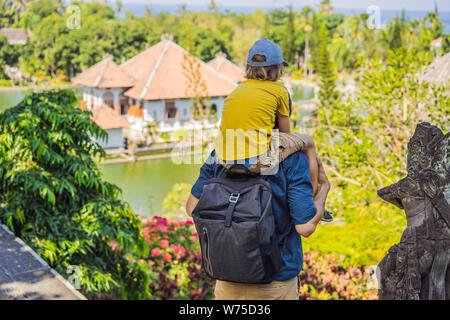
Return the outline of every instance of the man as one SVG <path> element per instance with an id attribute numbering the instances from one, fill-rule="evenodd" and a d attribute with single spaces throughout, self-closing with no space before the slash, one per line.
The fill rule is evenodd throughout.
<path id="1" fill-rule="evenodd" d="M 308 237 L 314 232 L 319 221 L 323 217 L 326 199 L 330 185 L 321 162 L 318 158 L 319 176 L 319 183 L 316 195 L 313 200 L 313 188 L 311 183 L 308 159 L 303 152 L 295 152 L 279 164 L 279 169 L 276 174 L 266 177 L 272 188 L 272 207 L 279 244 L 285 243 L 282 259 L 282 268 L 274 281 L 268 284 L 245 284 L 217 280 L 214 294 L 216 300 L 260 300 L 264 299 L 277 300 L 299 300 L 300 285 L 298 277 L 303 265 L 303 256 L 301 240 L 301 236 Z M 198 202 L 203 190 L 203 185 L 210 179 L 221 176 L 226 169 L 217 161 L 214 150 L 201 168 L 199 177 L 192 189 L 186 205 L 187 214 L 191 216 L 194 209 Z"/>

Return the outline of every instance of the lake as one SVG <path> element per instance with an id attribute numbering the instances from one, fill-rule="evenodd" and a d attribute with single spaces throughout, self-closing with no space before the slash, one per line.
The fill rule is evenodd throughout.
<path id="1" fill-rule="evenodd" d="M 21 101 L 25 96 L 27 94 L 32 92 L 32 89 L 26 89 L 24 90 L 15 90 L 1 91 L 0 89 L 0 112 L 4 111 L 6 109 L 15 105 Z"/>
<path id="2" fill-rule="evenodd" d="M 163 199 L 176 183 L 186 183 L 193 184 L 199 174 L 200 165 L 176 164 L 172 162 L 170 158 L 164 159 L 142 161 L 103 165 L 101 166 L 101 170 L 103 179 L 119 186 L 123 190 L 122 198 L 127 201 L 136 213 L 148 215 L 161 215 Z M 32 92 L 32 88 L 25 90 L 16 90 L 0 91 L 0 112 L 18 103 L 28 93 Z M 311 99 L 314 96 L 313 87 L 295 87 L 293 91 L 293 100 Z"/>
<path id="3" fill-rule="evenodd" d="M 123 191 L 123 199 L 127 201 L 136 213 L 143 214 L 160 215 L 164 198 L 176 183 L 184 183 L 193 184 L 196 180 L 199 174 L 200 165 L 188 164 L 174 164 L 170 158 L 166 159 L 162 159 L 111 164 L 101 166 L 102 176 L 103 179 L 119 186 Z"/>

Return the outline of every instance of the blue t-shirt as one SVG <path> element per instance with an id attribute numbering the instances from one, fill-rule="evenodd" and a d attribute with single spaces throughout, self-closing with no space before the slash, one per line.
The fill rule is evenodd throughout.
<path id="1" fill-rule="evenodd" d="M 278 236 L 278 242 L 280 246 L 286 241 L 282 259 L 283 259 L 282 269 L 276 278 L 279 282 L 289 280 L 297 276 L 303 268 L 303 257 L 301 237 L 295 230 L 295 224 L 304 224 L 313 218 L 316 213 L 316 208 L 312 199 L 313 189 L 310 178 L 309 164 L 306 156 L 301 152 L 296 152 L 280 163 L 279 169 L 276 174 L 267 176 L 267 180 L 270 184 L 272 189 L 272 206 L 276 227 L 276 232 Z M 204 184 L 213 178 L 221 176 L 224 172 L 225 168 L 216 161 L 214 150 L 200 170 L 200 176 L 190 191 L 197 199 L 201 196 Z"/>

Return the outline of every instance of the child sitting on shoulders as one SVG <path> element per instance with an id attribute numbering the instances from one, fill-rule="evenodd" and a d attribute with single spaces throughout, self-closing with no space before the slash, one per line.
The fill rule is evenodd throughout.
<path id="1" fill-rule="evenodd" d="M 246 76 L 247 80 L 243 82 L 226 98 L 222 114 L 219 137 L 216 141 L 216 152 L 218 158 L 224 166 L 230 169 L 237 163 L 247 163 L 249 172 L 257 174 L 265 174 L 294 152 L 303 151 L 309 160 L 311 182 L 313 187 L 313 195 L 316 194 L 318 183 L 318 160 L 313 139 L 309 135 L 290 132 L 290 122 L 291 104 L 288 91 L 283 85 L 277 82 L 284 73 L 284 67 L 288 65 L 282 57 L 280 46 L 265 38 L 255 42 L 250 51 L 247 59 Z M 323 221 L 328 221 L 332 219 L 327 211 Z"/>

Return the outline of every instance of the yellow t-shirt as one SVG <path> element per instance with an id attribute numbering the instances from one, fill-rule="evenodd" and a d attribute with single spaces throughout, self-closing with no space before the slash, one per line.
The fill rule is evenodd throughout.
<path id="1" fill-rule="evenodd" d="M 289 116 L 289 95 L 287 90 L 282 84 L 272 81 L 266 81 L 249 79 L 241 83 L 225 100 L 221 120 L 220 131 L 215 143 L 216 152 L 218 157 L 225 160 L 236 160 L 249 158 L 259 156 L 268 150 L 270 145 L 271 132 L 274 126 L 277 112 L 282 115 Z"/>

